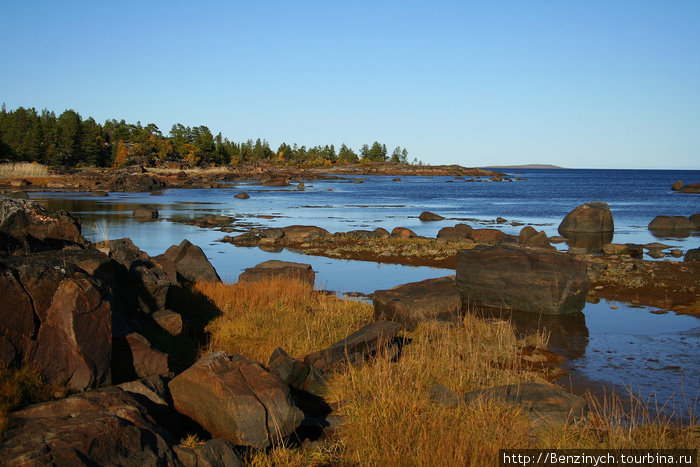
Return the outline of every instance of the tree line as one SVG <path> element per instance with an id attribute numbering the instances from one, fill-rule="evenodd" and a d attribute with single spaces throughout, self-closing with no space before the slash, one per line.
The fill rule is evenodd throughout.
<path id="1" fill-rule="evenodd" d="M 108 120 L 103 124 L 98 123 L 91 117 L 84 119 L 75 110 L 66 110 L 57 117 L 55 112 L 44 109 L 39 113 L 33 108 L 20 107 L 13 111 L 7 111 L 4 103 L 0 112 L 0 160 L 35 162 L 57 166 L 81 166 L 117 167 L 131 164 L 154 165 L 170 161 L 182 163 L 190 167 L 229 164 L 238 164 L 260 161 L 283 164 L 324 165 L 389 161 L 399 163 L 408 163 L 408 151 L 397 146 L 389 155 L 386 145 L 376 142 L 362 145 L 358 153 L 343 143 L 338 149 L 333 145 L 307 147 L 283 143 L 274 151 L 265 139 L 235 142 L 224 137 L 219 132 L 215 137 L 207 126 L 185 126 L 179 123 L 174 124 L 166 136 L 155 124 L 128 123 L 123 120 Z"/>

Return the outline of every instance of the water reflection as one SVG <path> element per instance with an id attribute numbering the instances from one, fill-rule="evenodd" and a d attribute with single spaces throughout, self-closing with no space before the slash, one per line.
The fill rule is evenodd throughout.
<path id="1" fill-rule="evenodd" d="M 541 332 L 549 336 L 549 343 L 552 350 L 570 360 L 579 358 L 585 354 L 589 336 L 589 331 L 586 325 L 586 316 L 581 312 L 563 315 L 551 315 L 539 313 L 521 312 L 515 312 L 503 310 L 493 310 L 486 309 L 475 312 L 479 317 L 508 320 L 513 324 L 519 337 Z"/>
<path id="2" fill-rule="evenodd" d="M 613 232 L 601 232 L 599 233 L 565 233 L 561 234 L 565 237 L 569 247 L 584 248 L 591 252 L 602 252 L 603 246 L 606 244 L 612 243 L 613 236 Z"/>

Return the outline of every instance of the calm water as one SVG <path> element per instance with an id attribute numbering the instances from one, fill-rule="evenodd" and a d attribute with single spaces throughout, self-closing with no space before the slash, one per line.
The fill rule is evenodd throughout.
<path id="1" fill-rule="evenodd" d="M 529 224 L 554 236 L 559 223 L 572 208 L 589 201 L 606 201 L 615 217 L 614 243 L 646 243 L 658 241 L 685 251 L 700 246 L 698 233 L 684 237 L 654 237 L 646 227 L 656 215 L 689 215 L 700 212 L 700 195 L 673 193 L 669 186 L 679 179 L 687 183 L 700 181 L 700 171 L 593 170 L 526 170 L 505 172 L 527 180 L 511 182 L 470 182 L 453 177 L 403 177 L 400 183 L 387 176 L 348 177 L 344 180 L 306 181 L 306 191 L 298 192 L 293 187 L 269 188 L 250 182 L 233 183 L 230 189 L 209 189 L 165 190 L 161 196 L 133 193 L 112 193 L 106 199 L 77 194 L 37 193 L 30 195 L 52 209 L 66 209 L 81 218 L 86 236 L 93 240 L 129 237 L 143 250 L 154 256 L 185 238 L 202 247 L 224 281 L 234 282 L 242 270 L 270 258 L 310 263 L 317 273 L 317 287 L 329 290 L 368 293 L 404 283 L 453 274 L 454 270 L 400 266 L 308 256 L 286 251 L 275 253 L 218 242 L 226 233 L 168 221 L 175 218 L 194 218 L 208 213 L 236 217 L 234 228 L 244 231 L 251 227 L 280 227 L 293 224 L 316 225 L 332 232 L 362 229 L 408 227 L 420 235 L 435 237 L 440 228 L 464 221 L 476 227 L 492 226 L 499 215 L 509 222 L 496 227 L 515 235 L 523 226 L 510 226 L 510 222 Z M 654 392 L 661 401 L 683 393 L 695 405 L 700 394 L 700 321 L 694 317 L 652 314 L 648 309 L 632 308 L 619 303 L 616 311 L 604 302 L 585 306 L 583 322 L 552 326 L 552 341 L 567 355 L 573 378 L 580 377 L 639 390 L 645 398 Z M 147 204 L 158 208 L 161 218 L 153 222 L 135 222 L 130 215 L 135 205 Z M 445 216 L 445 221 L 422 223 L 417 217 L 424 209 Z M 232 196 L 243 190 L 252 198 L 240 201 Z M 358 177 L 365 183 L 352 183 Z"/>

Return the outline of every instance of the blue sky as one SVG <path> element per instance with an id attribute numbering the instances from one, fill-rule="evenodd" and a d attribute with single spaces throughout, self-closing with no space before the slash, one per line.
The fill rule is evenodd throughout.
<path id="1" fill-rule="evenodd" d="M 263 137 L 275 148 L 282 142 L 306 145 L 346 143 L 355 149 L 378 139 L 391 150 L 396 146 L 406 147 L 410 155 L 428 163 L 472 166 L 543 163 L 572 167 L 617 168 L 700 168 L 700 1 L 426 1 L 366 2 L 362 1 L 126 2 L 45 2 L 4 0 L 0 20 L 0 99 L 10 110 L 20 106 L 61 111 L 71 108 L 100 122 L 113 118 L 156 124 L 166 134 L 174 123 L 205 125 L 235 141 Z"/>

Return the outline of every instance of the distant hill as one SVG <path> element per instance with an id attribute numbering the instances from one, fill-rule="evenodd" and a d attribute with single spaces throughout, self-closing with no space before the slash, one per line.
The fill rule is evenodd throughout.
<path id="1" fill-rule="evenodd" d="M 494 165 L 484 166 L 488 168 L 503 169 L 564 169 L 564 167 L 546 164 L 526 164 L 524 165 L 506 165 L 500 166 Z"/>

